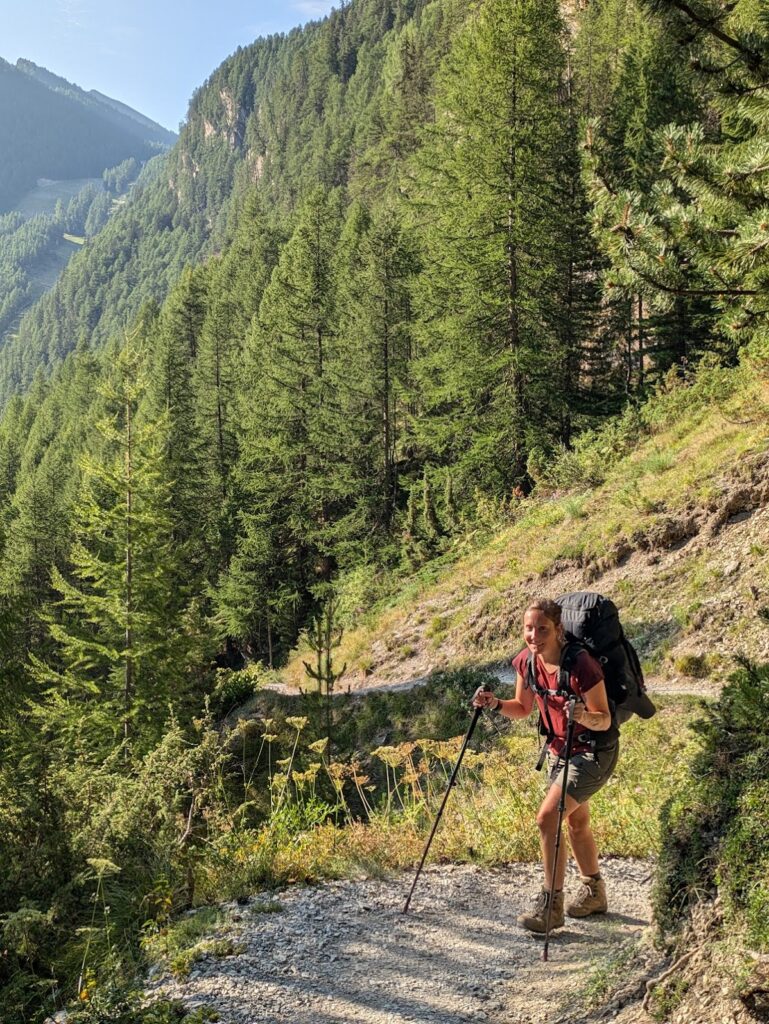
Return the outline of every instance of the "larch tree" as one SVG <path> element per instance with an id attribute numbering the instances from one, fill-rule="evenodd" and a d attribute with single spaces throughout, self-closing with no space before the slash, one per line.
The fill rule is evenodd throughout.
<path id="1" fill-rule="evenodd" d="M 708 314 L 722 341 L 708 343 L 732 358 L 742 344 L 765 346 L 769 333 L 769 294 L 766 284 L 769 261 L 769 205 L 766 188 L 769 181 L 769 34 L 749 0 L 732 3 L 710 0 L 690 4 L 674 0 L 654 0 L 643 5 L 661 20 L 659 32 L 675 41 L 700 81 L 706 111 L 688 124 L 668 123 L 656 135 L 658 157 L 651 188 L 611 178 L 611 161 L 598 131 L 590 139 L 590 161 L 596 217 L 612 267 L 609 284 L 642 297 L 657 315 L 675 316 L 682 307 L 700 317 Z M 692 333 L 684 328 L 679 333 L 678 358 L 689 356 L 685 341 Z M 699 334 L 708 339 L 707 329 Z"/>
<path id="2" fill-rule="evenodd" d="M 264 629 L 270 651 L 292 640 L 301 611 L 312 603 L 312 587 L 328 581 L 334 569 L 331 538 L 340 503 L 339 451 L 341 415 L 338 392 L 331 369 L 335 362 L 336 326 L 334 256 L 340 233 L 339 198 L 319 187 L 310 193 L 299 212 L 293 234 L 283 249 L 266 290 L 246 348 L 260 375 L 259 394 L 252 396 L 244 417 L 238 476 L 244 501 L 239 538 L 233 562 L 220 587 L 220 616 L 239 633 Z M 232 598 L 251 594 L 246 606 L 235 609 Z"/>
<path id="3" fill-rule="evenodd" d="M 557 3 L 528 0 L 490 0 L 471 14 L 437 77 L 436 116 L 418 160 L 415 201 L 425 263 L 417 294 L 422 324 L 418 364 L 423 408 L 419 429 L 430 460 L 457 466 L 457 478 L 466 499 L 476 488 L 503 496 L 526 479 L 527 455 L 533 444 L 541 442 L 545 420 L 556 420 L 559 402 L 558 369 L 562 362 L 556 310 L 562 285 L 559 250 L 561 232 L 559 186 L 565 171 L 562 99 L 565 73 L 563 28 Z"/>
<path id="4" fill-rule="evenodd" d="M 403 488 L 400 476 L 405 468 L 411 426 L 408 420 L 412 346 L 413 316 L 410 290 L 418 264 L 414 244 L 408 240 L 395 211 L 387 206 L 370 211 L 357 202 L 350 208 L 340 243 L 338 261 L 338 297 L 339 351 L 345 353 L 333 368 L 343 410 L 342 425 L 349 435 L 341 454 L 348 468 L 351 505 L 342 533 L 382 541 L 390 537 Z"/>

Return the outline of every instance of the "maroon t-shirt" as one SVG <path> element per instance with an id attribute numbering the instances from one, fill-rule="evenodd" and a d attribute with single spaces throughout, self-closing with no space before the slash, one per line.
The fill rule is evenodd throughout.
<path id="1" fill-rule="evenodd" d="M 555 736 L 554 740 L 550 743 L 550 749 L 556 754 L 560 754 L 565 748 L 568 717 L 568 701 L 566 697 L 547 696 L 547 715 L 545 711 L 545 699 L 535 692 L 535 698 L 546 726 L 548 725 L 548 714 Z M 582 697 L 593 687 L 604 679 L 602 667 L 586 650 L 579 650 L 570 671 L 570 687 L 577 697 Z M 543 689 L 557 689 L 559 684 L 559 672 L 551 673 L 546 671 L 541 659 L 536 656 L 537 682 Z M 512 661 L 513 668 L 526 680 L 528 672 L 529 648 L 524 648 Z M 579 727 L 576 727 L 572 750 L 576 753 L 591 750 L 590 746 L 587 742 L 580 743 L 577 738 Z"/>

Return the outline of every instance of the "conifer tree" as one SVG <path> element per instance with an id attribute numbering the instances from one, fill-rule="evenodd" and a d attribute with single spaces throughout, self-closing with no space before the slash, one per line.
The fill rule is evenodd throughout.
<path id="1" fill-rule="evenodd" d="M 223 289 L 221 279 L 212 286 L 212 297 L 202 329 L 199 346 L 192 374 L 194 397 L 195 435 L 200 457 L 200 472 L 196 482 L 201 500 L 200 508 L 205 514 L 204 531 L 215 569 L 220 570 L 225 566 L 231 553 L 232 533 L 232 518 L 230 478 L 237 454 L 236 419 L 236 390 L 241 363 L 242 340 L 235 331 L 235 304 Z"/>
<path id="2" fill-rule="evenodd" d="M 338 266 L 339 351 L 342 359 L 335 370 L 343 413 L 341 427 L 347 432 L 341 456 L 349 466 L 348 484 L 354 506 L 341 532 L 353 533 L 360 537 L 378 534 L 382 540 L 390 535 L 396 510 L 400 506 L 402 485 L 399 477 L 404 459 L 406 439 L 410 430 L 406 412 L 410 386 L 413 321 L 410 290 L 417 266 L 414 248 L 405 236 L 395 211 L 387 207 L 371 212 L 356 202 L 350 209 L 341 239 Z"/>
<path id="3" fill-rule="evenodd" d="M 330 370 L 335 364 L 336 330 L 334 254 L 340 235 L 339 197 L 317 188 L 310 194 L 300 210 L 293 234 L 283 249 L 265 293 L 247 345 L 252 359 L 261 370 L 259 394 L 253 396 L 244 421 L 238 480 L 246 502 L 236 556 L 220 590 L 220 616 L 242 636 L 247 628 L 253 640 L 258 623 L 269 621 L 269 645 L 273 651 L 293 642 L 303 608 L 310 607 L 312 587 L 329 580 L 334 568 L 331 539 L 334 521 L 340 514 L 340 488 L 336 468 L 341 466 L 339 388 Z M 242 599 L 247 594 L 252 595 L 245 605 L 234 606 L 232 598 Z"/>
<path id="4" fill-rule="evenodd" d="M 209 300 L 192 373 L 195 411 L 195 431 L 201 463 L 197 481 L 203 517 L 200 521 L 212 559 L 210 576 L 213 581 L 228 565 L 233 552 L 235 530 L 235 510 L 240 500 L 234 473 L 238 454 L 240 427 L 244 411 L 247 420 L 254 393 L 260 391 L 262 370 L 258 353 L 246 353 L 246 346 L 251 322 L 255 318 L 277 259 L 279 234 L 268 222 L 258 190 L 254 190 L 246 197 L 233 242 L 221 260 L 212 264 L 208 288 Z"/>
<path id="5" fill-rule="evenodd" d="M 563 138 L 559 100 L 564 78 L 563 30 L 556 2 L 525 0 L 490 0 L 469 17 L 438 77 L 436 118 L 419 161 L 419 208 L 426 258 L 418 295 L 423 324 L 419 366 L 424 407 L 419 429 L 433 459 L 458 466 L 457 478 L 466 496 L 476 487 L 503 494 L 526 477 L 526 453 L 542 419 L 554 418 L 553 402 L 558 402 L 557 375 L 559 342 L 554 314 L 560 286 L 557 246 L 560 233 L 558 190 Z"/>
<path id="6" fill-rule="evenodd" d="M 25 473 L 11 503 L 12 519 L 9 524 L 6 545 L 7 555 L 0 571 L 0 590 L 13 599 L 25 648 L 39 651 L 46 638 L 46 632 L 39 615 L 52 598 L 51 568 L 63 564 L 69 545 L 69 513 L 68 502 L 73 496 L 73 468 L 68 454 L 56 446 L 41 462 Z"/>
<path id="7" fill-rule="evenodd" d="M 680 51 L 698 75 L 707 109 L 703 117 L 689 124 L 671 123 L 657 134 L 659 158 L 653 187 L 645 189 L 611 177 L 611 165 L 598 130 L 592 133 L 590 155 L 594 200 L 605 249 L 614 266 L 609 285 L 640 294 L 653 311 L 680 319 L 678 357 L 691 355 L 685 344 L 692 321 L 708 317 L 708 304 L 716 311 L 716 324 L 726 342 L 720 345 L 732 356 L 741 344 L 766 337 L 766 226 L 769 222 L 766 188 L 769 164 L 769 120 L 763 95 L 769 80 L 769 36 L 750 3 L 726 4 L 716 0 L 689 5 L 673 0 L 661 0 L 643 5 L 662 19 L 661 34 L 677 39 Z M 700 331 L 700 348 L 708 341 L 707 331 Z"/>
<path id="8" fill-rule="evenodd" d="M 94 386 L 101 366 L 90 353 L 79 351 L 70 356 L 57 375 L 54 386 L 47 385 L 36 397 L 29 396 L 37 408 L 31 421 L 24 415 L 12 420 L 17 431 L 15 449 L 17 461 L 13 493 L 7 497 L 5 555 L 0 564 L 0 591 L 13 599 L 17 622 L 24 631 L 24 647 L 39 651 L 45 643 L 46 633 L 39 616 L 53 595 L 50 579 L 52 567 L 63 565 L 70 542 L 70 519 L 72 504 L 78 488 L 77 452 L 82 450 L 92 421 L 90 409 L 94 399 Z M 27 426 L 20 431 L 20 423 L 26 420 Z"/>
<path id="9" fill-rule="evenodd" d="M 196 357 L 207 306 L 208 279 L 209 275 L 206 267 L 190 268 L 184 271 L 164 306 L 163 315 L 169 329 L 178 340 L 185 345 L 190 360 Z"/>
<path id="10" fill-rule="evenodd" d="M 208 575 L 209 553 L 200 527 L 208 510 L 208 495 L 201 493 L 203 462 L 196 430 L 195 404 L 192 380 L 194 361 L 191 349 L 188 317 L 179 313 L 185 304 L 175 291 L 161 310 L 145 309 L 145 314 L 136 329 L 135 344 L 148 352 L 148 381 L 139 412 L 141 420 L 162 425 L 164 464 L 163 475 L 170 490 L 170 504 L 174 536 L 187 552 L 187 569 L 191 586 L 201 590 Z M 197 350 L 199 334 L 202 329 L 202 309 L 195 316 L 193 348 Z"/>
<path id="11" fill-rule="evenodd" d="M 156 425 L 137 422 L 137 412 L 146 384 L 142 354 L 129 340 L 101 391 L 104 415 L 97 425 L 103 444 L 101 458 L 84 458 L 82 496 L 76 510 L 69 573 L 53 569 L 53 585 L 59 596 L 55 612 L 47 621 L 57 648 L 56 664 L 48 665 L 34 657 L 37 681 L 46 688 L 48 703 L 41 715 L 58 731 L 66 730 L 71 740 L 77 734 L 92 750 L 107 753 L 115 744 L 128 743 L 143 747 L 158 736 L 168 705 L 183 703 L 189 642 L 182 632 L 183 595 L 178 594 L 175 562 L 183 555 L 173 540 L 169 485 L 163 473 L 162 438 Z"/>

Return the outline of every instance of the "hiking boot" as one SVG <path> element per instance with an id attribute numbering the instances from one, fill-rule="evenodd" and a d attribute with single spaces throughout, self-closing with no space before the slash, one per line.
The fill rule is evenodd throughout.
<path id="1" fill-rule="evenodd" d="M 548 905 L 550 895 L 549 891 L 542 889 L 535 900 L 533 908 L 530 913 L 519 915 L 517 919 L 517 924 L 525 929 L 538 933 L 545 934 Z M 554 897 L 550 920 L 550 929 L 560 928 L 564 923 L 564 897 L 563 892 L 557 892 Z"/>
<path id="2" fill-rule="evenodd" d="M 567 905 L 566 912 L 570 917 L 579 918 L 598 913 L 603 913 L 607 911 L 607 898 L 605 881 L 601 878 L 595 879 L 588 876 L 580 876 L 581 884 L 575 899 Z"/>

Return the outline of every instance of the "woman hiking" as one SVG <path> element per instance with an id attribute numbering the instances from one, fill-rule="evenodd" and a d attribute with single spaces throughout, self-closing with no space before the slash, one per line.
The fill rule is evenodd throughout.
<path id="1" fill-rule="evenodd" d="M 505 701 L 480 687 L 474 696 L 473 706 L 494 710 L 511 719 L 526 719 L 536 702 L 548 731 L 548 789 L 537 815 L 545 882 L 530 913 L 519 915 L 517 924 L 533 932 L 545 933 L 548 904 L 552 898 L 550 929 L 564 925 L 564 884 L 566 860 L 565 844 L 561 844 L 557 865 L 553 864 L 563 778 L 569 703 L 567 696 L 546 696 L 540 691 L 561 689 L 560 675 L 567 644 L 561 620 L 561 607 L 552 600 L 534 600 L 526 610 L 523 623 L 524 648 L 512 661 L 516 674 L 516 697 Z M 574 918 L 607 911 L 606 885 L 601 876 L 596 845 L 590 826 L 589 798 L 607 782 L 617 764 L 619 733 L 611 714 L 601 666 L 584 648 L 568 658 L 569 687 L 577 699 L 573 713 L 575 728 L 568 770 L 564 816 L 567 820 L 570 845 L 580 872 L 581 884 L 575 898 L 565 906 L 565 913 Z"/>

